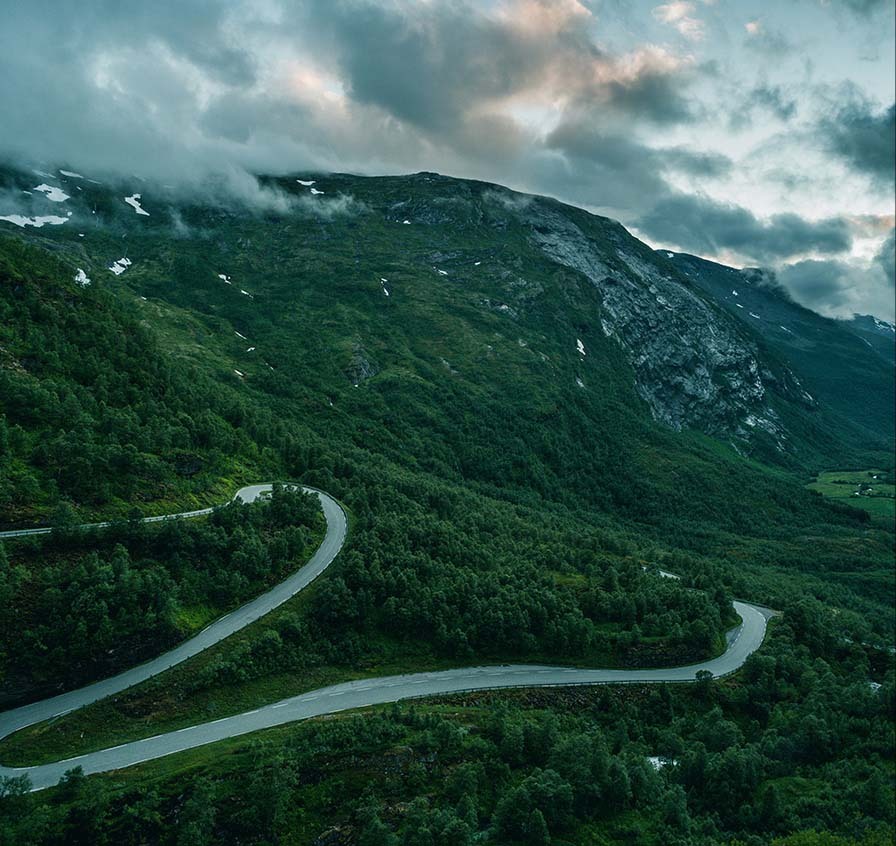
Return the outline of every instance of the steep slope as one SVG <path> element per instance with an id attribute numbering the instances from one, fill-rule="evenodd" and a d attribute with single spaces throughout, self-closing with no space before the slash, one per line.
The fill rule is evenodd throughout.
<path id="1" fill-rule="evenodd" d="M 856 315 L 847 321 L 843 321 L 844 325 L 856 334 L 871 348 L 891 364 L 896 363 L 896 326 L 892 324 L 869 315 Z"/>
<path id="2" fill-rule="evenodd" d="M 287 441 L 292 473 L 320 464 L 334 440 L 395 463 L 498 490 L 510 488 L 636 515 L 716 513 L 730 474 L 757 475 L 737 451 L 797 468 L 824 460 L 838 463 L 864 445 L 841 430 L 761 337 L 713 303 L 669 261 L 630 236 L 619 224 L 543 198 L 526 197 L 492 185 L 420 173 L 409 177 L 363 178 L 346 175 L 266 180 L 264 209 L 203 198 L 201 202 L 141 184 L 141 215 L 133 208 L 134 186 L 96 183 L 59 176 L 66 222 L 37 228 L 4 222 L 4 230 L 56 254 L 68 267 L 66 284 L 75 299 L 98 289 L 126 306 L 133 319 L 155 329 L 178 365 L 169 377 L 223 388 L 208 404 L 212 416 L 178 448 L 157 440 L 150 451 L 188 456 L 183 476 L 220 458 L 215 439 L 233 425 L 249 433 L 270 467 Z M 38 453 L 24 446 L 17 459 L 49 491 Z M 757 505 L 776 482 L 760 473 L 750 485 Z M 67 427 L 63 416 L 56 425 L 73 444 L 91 427 Z M 23 190 L 34 178 L 8 169 L 6 184 Z M 42 195 L 29 199 L 28 219 L 41 218 Z M 694 430 L 714 435 L 736 451 L 700 437 Z M 257 462 L 259 453 L 248 447 L 242 462 Z M 73 484 L 61 494 L 82 504 Z M 683 493 L 683 467 L 694 472 Z"/>
<path id="3" fill-rule="evenodd" d="M 693 256 L 665 251 L 658 251 L 718 303 L 761 336 L 767 349 L 786 362 L 811 394 L 853 431 L 852 438 L 883 450 L 891 450 L 894 433 L 894 373 L 893 366 L 894 334 L 872 318 L 848 322 L 828 319 L 795 303 L 770 275 L 756 269 L 738 270 Z"/>
<path id="4" fill-rule="evenodd" d="M 76 284 L 71 269 L 50 253 L 0 236 L 0 513 L 5 526 L 28 525 L 45 517 L 61 500 L 82 504 L 83 516 L 125 517 L 148 501 L 213 502 L 230 488 L 222 480 L 257 463 L 257 448 L 235 425 L 241 418 L 239 395 L 207 374 L 209 369 L 174 361 L 162 353 L 165 343 L 130 305 L 101 287 Z"/>
<path id="5" fill-rule="evenodd" d="M 40 237 L 71 242 L 73 229 L 88 223 L 92 230 L 73 252 L 93 275 L 130 281 L 152 272 L 172 273 L 181 290 L 170 293 L 184 306 L 233 312 L 232 304 L 221 303 L 223 286 L 231 283 L 237 268 L 256 288 L 230 285 L 230 299 L 268 297 L 287 305 L 291 293 L 275 280 L 283 274 L 303 275 L 325 256 L 342 262 L 351 244 L 352 259 L 342 267 L 341 296 L 367 275 L 377 294 L 387 297 L 393 293 L 381 279 L 395 266 L 432 289 L 463 288 L 467 314 L 491 312 L 503 330 L 554 314 L 549 337 L 557 338 L 558 319 L 567 325 L 562 360 L 586 391 L 591 390 L 580 368 L 585 358 L 577 342 L 585 331 L 611 338 L 633 371 L 636 390 L 655 418 L 674 429 L 693 428 L 759 448 L 762 454 L 799 453 L 802 445 L 791 443 L 781 410 L 814 421 L 815 402 L 786 365 L 757 347 L 756 336 L 713 305 L 669 262 L 657 256 L 616 223 L 546 199 L 516 194 L 496 186 L 426 174 L 409 177 L 364 179 L 340 174 L 320 178 L 312 188 L 289 178 L 269 182 L 286 213 L 276 234 L 256 228 L 257 220 L 236 217 L 223 207 L 184 205 L 183 199 L 144 190 L 137 216 L 125 187 L 110 190 L 85 182 L 73 186 L 59 178 L 71 195 L 65 207 L 76 215 L 63 225 L 41 227 Z M 204 256 L 169 258 L 180 227 L 195 227 Z M 374 373 L 360 340 L 350 341 L 352 363 L 345 366 L 362 380 Z M 254 278 L 266 258 L 259 246 L 282 265 L 277 272 Z M 7 183 L 20 189 L 34 180 L 11 172 Z M 195 286 L 190 302 L 183 300 L 183 281 Z M 593 287 L 593 295 L 580 289 L 584 279 Z M 30 208 L 32 221 L 45 209 Z M 166 244 L 166 255 L 149 255 Z M 48 202 L 42 193 L 31 204 Z M 129 262 L 145 259 L 141 268 Z M 270 304 L 256 303 L 259 312 Z"/>
<path id="6" fill-rule="evenodd" d="M 693 427 L 714 435 L 734 435 L 749 441 L 756 430 L 772 436 L 778 449 L 786 450 L 787 435 L 776 411 L 771 393 L 780 400 L 814 408 L 815 403 L 788 371 L 772 360 L 761 360 L 754 340 L 725 318 L 683 280 L 675 270 L 659 265 L 648 251 L 617 224 L 565 209 L 542 200 L 525 203 L 524 220 L 532 227 L 534 241 L 551 259 L 585 275 L 600 293 L 601 326 L 606 337 L 617 339 L 634 367 L 638 392 L 645 399 L 655 418 L 675 429 Z"/>

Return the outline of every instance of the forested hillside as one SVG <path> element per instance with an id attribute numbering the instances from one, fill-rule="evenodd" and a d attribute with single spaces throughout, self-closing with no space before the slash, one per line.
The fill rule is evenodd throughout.
<path id="1" fill-rule="evenodd" d="M 351 514 L 347 550 L 310 591 L 200 657 L 131 690 L 0 743 L 3 764 L 50 760 L 244 710 L 335 680 L 476 662 L 547 661 L 587 666 L 659 666 L 693 661 L 723 650 L 734 595 L 777 609 L 769 642 L 736 677 L 686 690 L 606 688 L 595 692 L 482 695 L 299 726 L 194 752 L 111 777 L 73 778 L 56 790 L 50 810 L 12 784 L 0 787 L 1 842 L 148 842 L 421 843 L 762 843 L 817 828 L 848 839 L 785 839 L 786 845 L 883 841 L 892 832 L 893 530 L 887 522 L 804 489 L 810 475 L 826 466 L 893 467 L 887 441 L 849 424 L 819 396 L 805 400 L 799 368 L 697 291 L 615 223 L 488 186 L 426 175 L 377 179 L 314 176 L 317 195 L 293 177 L 266 184 L 283 203 L 255 209 L 143 188 L 144 217 L 123 201 L 125 186 L 69 181 L 71 220 L 39 228 L 0 223 L 0 517 L 3 529 L 42 522 L 71 527 L 44 539 L 7 542 L 0 557 L 0 696 L 12 704 L 106 675 L 158 652 L 299 566 L 321 534 L 320 518 L 303 497 L 280 491 L 270 505 L 233 506 L 197 523 L 141 527 L 126 518 L 226 502 L 239 485 L 266 479 L 299 480 L 338 496 Z M 675 374 L 704 363 L 639 356 L 635 345 L 668 295 L 694 299 L 699 331 L 725 336 L 719 366 L 696 387 Z M 569 222 L 607 263 L 609 283 L 558 259 L 557 234 Z M 122 520 L 97 536 L 70 529 L 82 520 Z M 643 294 L 622 304 L 608 293 L 611 284 Z M 7 186 L 28 185 L 26 175 L 9 169 Z M 658 577 L 658 567 L 682 575 L 682 582 Z M 646 755 L 676 761 L 655 768 Z"/>

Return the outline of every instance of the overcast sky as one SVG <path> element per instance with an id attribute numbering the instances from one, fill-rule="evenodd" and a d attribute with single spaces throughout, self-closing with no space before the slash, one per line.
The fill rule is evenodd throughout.
<path id="1" fill-rule="evenodd" d="M 57 165 L 137 173 L 167 181 L 197 179 L 211 170 L 336 170 L 375 174 L 433 170 L 551 195 L 619 219 L 648 243 L 741 265 L 771 266 L 798 300 L 826 314 L 872 313 L 892 321 L 894 314 L 894 3 L 890 0 L 678 0 L 666 3 L 616 0 L 159 0 L 152 2 L 34 0 L 5 4 L 0 43 L 0 152 Z"/>

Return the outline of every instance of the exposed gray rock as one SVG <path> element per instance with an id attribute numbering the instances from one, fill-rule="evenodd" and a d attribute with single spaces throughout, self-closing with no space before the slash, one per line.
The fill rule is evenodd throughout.
<path id="1" fill-rule="evenodd" d="M 505 303 L 494 301 L 488 298 L 484 298 L 480 301 L 482 306 L 503 315 L 512 318 L 514 320 L 518 318 L 518 314 L 517 310 Z"/>
<path id="2" fill-rule="evenodd" d="M 360 343 L 356 342 L 352 346 L 352 356 L 349 364 L 345 371 L 346 375 L 352 383 L 356 386 L 362 382 L 374 376 L 379 372 L 379 368 L 370 358 Z"/>
<path id="3" fill-rule="evenodd" d="M 786 448 L 787 434 L 771 402 L 770 389 L 804 404 L 807 396 L 791 372 L 776 375 L 762 365 L 757 347 L 729 317 L 701 297 L 681 276 L 652 260 L 652 255 L 618 226 L 593 218 L 602 230 L 593 237 L 550 203 L 542 201 L 527 204 L 519 213 L 531 227 L 531 240 L 551 259 L 586 276 L 600 293 L 602 304 L 600 319 L 604 334 L 617 340 L 626 352 L 634 370 L 637 389 L 656 419 L 677 430 L 691 426 L 712 435 L 731 435 L 749 440 L 759 430 L 772 436 L 780 449 Z"/>

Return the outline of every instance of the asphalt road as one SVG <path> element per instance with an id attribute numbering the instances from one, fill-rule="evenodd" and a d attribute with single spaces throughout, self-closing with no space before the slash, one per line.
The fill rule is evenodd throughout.
<path id="1" fill-rule="evenodd" d="M 735 600 L 734 607 L 742 622 L 721 656 L 701 663 L 681 667 L 639 670 L 583 669 L 534 665 L 509 665 L 477 667 L 358 680 L 315 690 L 243 713 L 49 764 L 22 768 L 0 767 L 0 776 L 30 776 L 33 791 L 53 786 L 67 770 L 80 765 L 85 774 L 115 770 L 232 737 L 299 720 L 399 700 L 474 690 L 520 687 L 639 683 L 692 682 L 703 669 L 718 677 L 735 672 L 762 643 L 770 610 Z M 155 659 L 116 676 L 58 696 L 0 714 L 0 739 L 24 727 L 70 712 L 137 684 L 183 661 L 236 632 L 286 601 L 324 571 L 340 551 L 346 536 L 346 516 L 338 503 L 322 491 L 311 491 L 318 494 L 328 523 L 325 538 L 308 563 L 268 592 L 218 620 L 191 639 Z M 234 498 L 250 502 L 272 489 L 270 485 L 256 485 L 241 489 Z M 173 517 L 196 516 L 210 512 L 210 508 Z M 147 518 L 148 523 L 168 518 Z"/>

